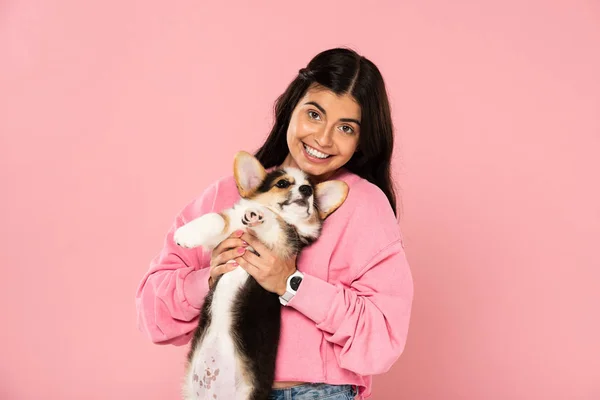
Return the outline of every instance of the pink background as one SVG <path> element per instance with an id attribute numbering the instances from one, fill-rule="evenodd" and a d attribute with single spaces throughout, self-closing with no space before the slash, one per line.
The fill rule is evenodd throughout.
<path id="1" fill-rule="evenodd" d="M 488 1 L 288 2 L 95 1 L 7 1 L 0 3 L 0 215 L 1 265 L 0 399 L 177 399 L 186 348 L 154 346 L 136 330 L 134 299 L 136 287 L 176 213 L 211 181 L 230 172 L 234 151 L 255 149 L 271 126 L 273 102 L 300 68 L 318 51 L 338 45 L 352 46 L 379 64 L 388 85 L 398 137 L 395 167 L 403 204 L 402 228 L 417 290 L 406 352 L 390 372 L 375 379 L 374 399 L 600 399 L 600 261 L 596 250 L 600 236 L 600 7 L 597 1 Z"/>

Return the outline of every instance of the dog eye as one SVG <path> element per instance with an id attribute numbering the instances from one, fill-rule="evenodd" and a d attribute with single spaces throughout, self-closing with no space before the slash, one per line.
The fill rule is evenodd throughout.
<path id="1" fill-rule="evenodd" d="M 284 179 L 280 179 L 276 184 L 277 187 L 280 188 L 287 188 L 291 185 L 290 184 L 287 180 Z"/>

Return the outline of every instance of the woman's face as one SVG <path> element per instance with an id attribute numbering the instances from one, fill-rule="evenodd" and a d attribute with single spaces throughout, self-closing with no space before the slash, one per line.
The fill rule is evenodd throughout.
<path id="1" fill-rule="evenodd" d="M 290 166 L 299 168 L 319 181 L 325 180 L 348 162 L 357 149 L 360 132 L 361 108 L 351 95 L 346 94 L 339 96 L 327 89 L 317 86 L 312 86 L 298 103 L 292 114 L 287 133 L 287 141 L 289 153 L 282 166 Z"/>

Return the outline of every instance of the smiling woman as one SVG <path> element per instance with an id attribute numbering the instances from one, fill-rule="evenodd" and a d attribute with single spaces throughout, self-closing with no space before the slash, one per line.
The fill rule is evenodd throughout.
<path id="1" fill-rule="evenodd" d="M 337 95 L 331 91 L 317 84 L 312 84 L 292 114 L 287 133 L 287 143 L 289 150 L 289 154 L 283 162 L 283 166 L 291 166 L 299 168 L 311 175 L 317 180 L 325 180 L 349 161 L 356 151 L 360 132 L 361 107 L 350 94 Z"/>
<path id="2" fill-rule="evenodd" d="M 316 55 L 291 83 L 286 90 L 278 99 L 275 106 L 275 123 L 266 141 L 256 153 L 257 158 L 268 168 L 283 165 L 295 165 L 303 169 L 317 180 L 327 179 L 342 167 L 376 185 L 386 196 L 395 214 L 396 200 L 390 172 L 394 138 L 389 102 L 383 78 L 377 66 L 368 59 L 349 49 L 330 49 Z"/>
<path id="3" fill-rule="evenodd" d="M 248 272 L 266 290 L 278 294 L 284 306 L 281 310 L 281 339 L 277 352 L 275 380 L 269 399 L 303 399 L 326 398 L 333 400 L 370 397 L 373 375 L 387 372 L 403 351 L 407 335 L 413 296 L 412 276 L 404 252 L 396 216 L 396 200 L 390 175 L 390 168 L 393 146 L 393 129 L 384 81 L 377 67 L 369 60 L 348 49 L 330 49 L 315 56 L 290 84 L 275 104 L 275 123 L 265 142 L 256 153 L 256 157 L 265 168 L 296 167 L 305 172 L 313 184 L 334 179 L 344 181 L 350 190 L 345 201 L 327 220 L 319 239 L 304 249 L 297 258 L 283 259 L 263 246 L 257 257 L 244 249 L 261 247 L 251 229 L 223 240 L 210 254 L 193 249 L 182 249 L 173 242 L 173 234 L 179 227 L 202 215 L 226 209 L 239 199 L 235 180 L 231 175 L 214 183 L 200 197 L 184 208 L 168 235 L 164 249 L 152 262 L 138 289 L 137 302 L 140 328 L 156 343 L 187 344 L 196 325 L 210 282 L 239 266 Z M 291 182 L 279 181 L 272 184 L 282 190 Z M 310 185 L 298 190 L 309 191 Z M 323 193 L 326 202 L 329 193 Z"/>

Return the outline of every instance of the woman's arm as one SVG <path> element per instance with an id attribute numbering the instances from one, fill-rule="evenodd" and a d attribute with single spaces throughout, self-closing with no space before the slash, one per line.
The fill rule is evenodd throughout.
<path id="1" fill-rule="evenodd" d="M 371 375 L 387 372 L 403 351 L 407 337 L 413 294 L 413 280 L 400 239 L 386 245 L 363 266 L 348 288 L 340 284 L 334 285 L 311 275 L 306 274 L 298 291 L 288 304 L 314 321 L 317 327 L 324 332 L 326 340 L 334 344 L 334 349 L 339 366 L 361 375 Z"/>
<path id="2" fill-rule="evenodd" d="M 197 319 L 205 296 L 208 292 L 210 253 L 201 248 L 185 249 L 175 244 L 173 237 L 175 230 L 192 219 L 212 211 L 216 190 L 216 185 L 211 185 L 199 198 L 184 208 L 167 234 L 163 248 L 157 256 L 152 260 L 148 271 L 144 276 L 138 288 L 136 295 L 138 328 L 156 343 L 182 345 L 188 343 L 197 325 Z"/>

